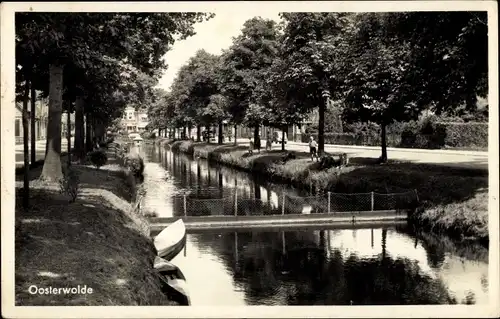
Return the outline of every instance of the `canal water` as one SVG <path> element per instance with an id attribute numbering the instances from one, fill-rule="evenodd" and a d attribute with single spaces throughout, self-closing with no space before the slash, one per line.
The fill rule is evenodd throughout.
<path id="1" fill-rule="evenodd" d="M 188 233 L 185 250 L 172 260 L 184 273 L 188 283 L 192 305 L 200 306 L 283 305 L 380 305 L 425 304 L 488 304 L 488 250 L 480 246 L 458 246 L 446 238 L 436 238 L 429 234 L 417 234 L 404 225 L 396 225 L 392 227 L 361 229 L 329 229 L 312 227 L 296 229 L 223 230 L 219 231 L 207 230 Z M 143 147 L 147 162 L 145 174 L 155 175 L 146 201 L 145 205 L 159 217 L 190 215 L 223 214 L 227 205 L 234 205 L 235 193 L 238 197 L 238 206 L 247 207 L 246 214 L 278 209 L 283 192 L 292 198 L 309 195 L 305 192 L 287 186 L 271 184 L 230 168 L 209 164 L 205 160 L 193 158 L 154 145 L 147 145 Z M 295 209 L 307 214 L 312 208 L 307 203 L 293 204 Z M 184 194 L 188 194 L 188 205 L 184 205 Z"/>

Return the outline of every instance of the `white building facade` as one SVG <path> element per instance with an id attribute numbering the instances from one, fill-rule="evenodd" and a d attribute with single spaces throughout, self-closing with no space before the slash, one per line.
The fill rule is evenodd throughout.
<path id="1" fill-rule="evenodd" d="M 128 106 L 125 110 L 122 119 L 122 128 L 128 133 L 126 134 L 133 133 L 140 133 L 145 131 L 147 126 L 149 122 L 146 108 L 137 110 L 133 107 Z"/>

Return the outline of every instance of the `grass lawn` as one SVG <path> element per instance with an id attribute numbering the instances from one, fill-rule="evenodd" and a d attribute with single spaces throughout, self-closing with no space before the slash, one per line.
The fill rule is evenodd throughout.
<path id="1" fill-rule="evenodd" d="M 178 141 L 171 144 L 172 150 L 177 150 L 214 161 L 256 174 L 262 175 L 270 180 L 294 184 L 298 186 L 309 187 L 313 185 L 318 189 L 341 193 L 361 193 L 365 192 L 394 193 L 417 190 L 421 209 L 411 216 L 411 222 L 438 233 L 443 232 L 460 238 L 467 237 L 483 240 L 488 239 L 488 172 L 472 169 L 452 168 L 438 165 L 420 164 L 392 160 L 382 165 L 376 163 L 376 159 L 368 158 L 350 158 L 348 166 L 341 168 L 331 168 L 321 171 L 317 162 L 312 162 L 307 152 L 293 152 L 297 157 L 282 163 L 284 152 L 275 151 L 247 154 L 247 146 L 235 146 L 231 144 L 218 145 L 185 141 Z"/>
<path id="2" fill-rule="evenodd" d="M 149 305 L 174 305 L 162 292 L 159 279 L 152 266 L 156 254 L 154 246 L 148 236 L 147 223 L 145 219 L 132 211 L 130 201 L 133 196 L 132 187 L 127 180 L 127 175 L 111 157 L 109 163 L 98 170 L 90 166 L 72 165 L 80 175 L 81 192 L 75 203 L 69 203 L 67 196 L 59 193 L 59 186 L 54 184 L 42 184 L 36 180 L 41 172 L 41 167 L 31 170 L 30 195 L 30 209 L 22 209 L 20 196 L 16 201 L 15 285 L 16 306 L 29 306 L 52 305 L 62 306 Z M 79 295 L 75 294 L 61 295 L 29 294 L 28 289 L 32 284 L 40 288 L 52 287 L 57 288 L 85 286 L 93 288 L 92 294 Z M 16 182 L 16 196 L 19 196 L 23 176 L 19 175 Z"/>

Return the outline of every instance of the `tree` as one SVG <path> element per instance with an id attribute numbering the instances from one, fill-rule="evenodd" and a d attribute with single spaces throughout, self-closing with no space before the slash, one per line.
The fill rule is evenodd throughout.
<path id="1" fill-rule="evenodd" d="M 244 24 L 241 35 L 235 38 L 230 48 L 222 56 L 223 61 L 220 72 L 220 81 L 221 93 L 228 98 L 228 112 L 234 125 L 238 125 L 245 122 L 255 127 L 254 138 L 258 136 L 260 123 L 264 121 L 266 112 L 261 111 L 269 106 L 262 104 L 261 90 L 257 88 L 265 83 L 265 76 L 267 71 L 271 66 L 276 56 L 278 48 L 278 29 L 274 21 L 260 18 L 248 19 Z"/>
<path id="2" fill-rule="evenodd" d="M 209 53 L 204 50 L 199 50 L 188 62 L 186 66 L 179 73 L 178 80 L 175 84 L 175 88 L 177 92 L 183 92 L 179 101 L 178 107 L 182 109 L 190 125 L 196 123 L 198 127 L 198 132 L 200 132 L 200 125 L 205 125 L 207 128 L 214 123 L 219 121 L 219 116 L 223 116 L 224 111 L 218 111 L 217 107 L 223 100 L 211 97 L 219 93 L 219 89 L 216 76 L 220 61 L 218 56 Z"/>
<path id="3" fill-rule="evenodd" d="M 345 70 L 347 74 L 344 84 L 346 88 L 344 116 L 348 121 L 358 120 L 375 122 L 381 126 L 381 140 L 382 154 L 380 158 L 381 162 L 387 162 L 386 127 L 394 121 L 410 119 L 418 116 L 423 105 L 414 103 L 411 94 L 411 73 L 407 72 L 411 62 L 411 49 L 408 43 L 402 43 L 398 41 L 387 32 L 385 15 L 379 13 L 359 14 L 356 19 L 354 32 L 348 36 L 348 51 L 344 53 L 347 61 Z"/>
<path id="4" fill-rule="evenodd" d="M 386 137 L 386 128 L 392 121 L 404 121 L 416 118 L 423 109 L 430 108 L 439 114 L 444 110 L 457 109 L 461 104 L 465 104 L 467 109 L 474 109 L 477 104 L 477 96 L 486 93 L 487 84 L 487 67 L 484 61 L 487 57 L 487 29 L 474 13 L 460 12 L 442 12 L 438 13 L 378 13 L 358 14 L 354 20 L 354 28 L 348 29 L 346 51 L 338 51 L 344 56 L 345 92 L 344 118 L 351 121 L 356 120 L 377 122 L 381 127 L 382 153 L 380 158 L 383 163 L 387 160 Z"/>
<path id="5" fill-rule="evenodd" d="M 265 103 L 270 105 L 267 115 L 267 125 L 274 127 L 279 127 L 282 131 L 282 150 L 285 151 L 285 140 L 284 136 L 289 124 L 300 123 L 309 109 L 297 100 L 293 98 L 289 99 L 289 93 L 288 82 L 283 79 L 283 75 L 282 73 L 286 62 L 279 56 L 273 63 L 266 77 L 266 90 L 261 96 Z"/>
<path id="6" fill-rule="evenodd" d="M 284 93 L 283 95 L 291 107 L 298 107 L 303 110 L 311 110 L 318 108 L 319 119 L 318 128 L 318 151 L 321 155 L 324 150 L 324 116 L 327 102 L 325 93 L 334 97 L 341 93 L 338 68 L 341 67 L 342 61 L 338 61 L 338 46 L 342 46 L 343 32 L 348 25 L 351 15 L 346 13 L 281 13 L 283 32 L 280 49 L 281 71 L 280 84 Z"/>
<path id="7" fill-rule="evenodd" d="M 410 12 L 387 15 L 385 22 L 391 35 L 400 41 L 407 41 L 412 49 L 413 72 L 416 80 L 413 84 L 418 94 L 418 103 L 430 105 L 436 113 L 446 112 L 450 114 L 459 115 L 476 110 L 478 97 L 486 97 L 488 93 L 488 25 L 486 12 L 431 12 L 425 13 Z"/>
<path id="8" fill-rule="evenodd" d="M 227 98 L 220 94 L 215 94 L 210 96 L 209 100 L 209 104 L 204 108 L 199 111 L 202 111 L 200 115 L 204 123 L 218 123 L 218 144 L 223 144 L 223 121 L 226 119 L 227 115 L 226 111 L 228 103 Z"/>
<path id="9" fill-rule="evenodd" d="M 17 13 L 16 18 L 17 41 L 25 47 L 34 48 L 25 54 L 28 58 L 20 59 L 21 63 L 37 60 L 40 68 L 48 68 L 50 75 L 49 126 L 47 134 L 48 144 L 47 154 L 41 178 L 49 180 L 58 180 L 62 175 L 60 164 L 60 129 L 62 97 L 62 76 L 64 67 L 72 63 L 82 69 L 92 69 L 92 58 L 106 55 L 135 66 L 141 71 L 151 76 L 159 76 L 159 70 L 167 66 L 162 58 L 174 42 L 176 37 L 184 38 L 193 34 L 193 24 L 213 15 L 201 13 L 100 13 L 96 14 L 90 13 Z M 37 30 L 29 33 L 25 30 Z M 16 48 L 23 47 L 19 44 Z"/>

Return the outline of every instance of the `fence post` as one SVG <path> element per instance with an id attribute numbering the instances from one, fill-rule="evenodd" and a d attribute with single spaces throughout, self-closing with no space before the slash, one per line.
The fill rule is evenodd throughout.
<path id="1" fill-rule="evenodd" d="M 238 208 L 237 204 L 238 200 L 237 189 L 235 191 L 235 195 L 234 200 L 235 198 L 234 207 L 234 216 L 237 216 L 237 206 Z"/>
<path id="2" fill-rule="evenodd" d="M 184 214 L 184 216 L 187 216 L 187 207 L 186 196 L 184 193 L 183 198 Z"/>
<path id="3" fill-rule="evenodd" d="M 282 215 L 286 214 L 285 213 L 285 195 L 286 197 L 285 193 L 283 193 L 282 208 Z"/>
<path id="4" fill-rule="evenodd" d="M 327 208 L 328 206 L 327 211 L 327 213 L 330 213 L 331 209 L 331 205 L 330 203 L 331 197 L 331 193 L 332 192 L 328 191 L 328 199 Z"/>
<path id="5" fill-rule="evenodd" d="M 374 211 L 374 193 L 372 190 L 371 195 L 371 211 Z"/>

